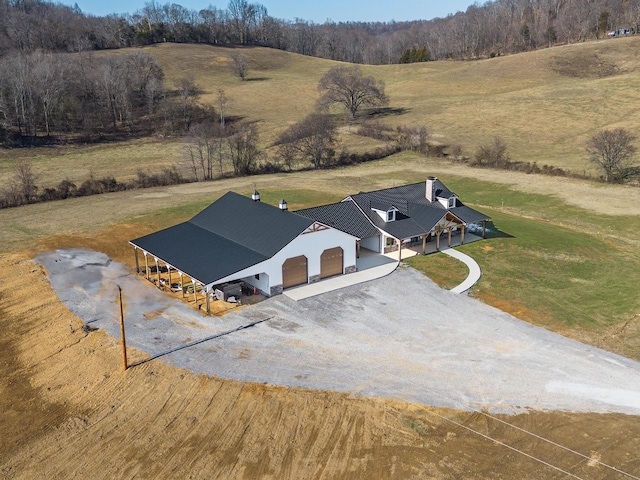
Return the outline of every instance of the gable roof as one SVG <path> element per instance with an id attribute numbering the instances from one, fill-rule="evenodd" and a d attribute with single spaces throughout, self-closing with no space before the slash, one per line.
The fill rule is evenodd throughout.
<path id="1" fill-rule="evenodd" d="M 270 258 L 283 248 L 312 224 L 313 220 L 279 208 L 253 200 L 233 192 L 229 192 L 188 221 L 131 241 L 130 243 L 161 259 L 186 274 L 205 284 L 211 283 Z M 206 250 L 205 254 L 197 255 L 202 249 Z"/>
<path id="2" fill-rule="evenodd" d="M 466 206 L 458 199 L 456 207 L 449 209 L 444 206 L 438 201 L 431 202 L 426 197 L 426 186 L 425 182 L 411 184 L 368 192 L 363 192 L 349 197 L 359 208 L 372 224 L 393 237 L 402 239 L 421 235 L 432 230 L 449 211 L 465 223 L 473 223 L 489 219 L 487 216 Z M 455 196 L 440 180 L 434 179 L 435 197 L 449 199 Z M 370 209 L 374 208 L 380 210 L 387 210 L 394 206 L 401 215 L 396 215 L 396 221 L 386 222 L 376 213 Z"/>
<path id="3" fill-rule="evenodd" d="M 245 247 L 270 257 L 280 250 L 314 222 L 310 219 L 265 203 L 251 199 L 233 192 L 229 192 L 191 219 L 191 223 Z"/>
<path id="4" fill-rule="evenodd" d="M 360 239 L 376 236 L 379 232 L 358 209 L 352 201 L 344 201 L 336 203 L 296 211 L 296 213 L 342 231 Z"/>

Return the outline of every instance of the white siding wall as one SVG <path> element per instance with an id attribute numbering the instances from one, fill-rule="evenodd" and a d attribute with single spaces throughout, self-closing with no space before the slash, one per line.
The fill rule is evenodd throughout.
<path id="1" fill-rule="evenodd" d="M 262 272 L 260 273 L 253 274 L 247 277 L 242 277 L 242 280 L 251 285 L 255 287 L 262 292 L 269 293 L 269 277 L 267 273 Z M 255 275 L 259 275 L 258 279 L 255 278 Z"/>
<path id="2" fill-rule="evenodd" d="M 361 247 L 380 253 L 382 252 L 381 247 L 381 236 L 376 237 L 363 238 L 361 241 Z"/>
<path id="3" fill-rule="evenodd" d="M 356 265 L 356 238 L 343 232 L 331 228 L 311 233 L 301 234 L 270 259 L 229 276 L 221 279 L 215 283 L 220 283 L 243 278 L 264 292 L 269 293 L 271 287 L 282 284 L 282 265 L 287 258 L 303 255 L 307 256 L 309 277 L 320 274 L 320 256 L 324 250 L 338 246 L 342 247 L 344 267 Z M 260 281 L 254 278 L 254 274 L 260 274 Z"/>

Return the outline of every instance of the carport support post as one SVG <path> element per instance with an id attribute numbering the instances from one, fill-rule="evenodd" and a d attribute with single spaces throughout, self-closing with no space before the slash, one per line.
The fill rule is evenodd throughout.
<path id="1" fill-rule="evenodd" d="M 145 260 L 145 266 L 146 270 L 145 271 L 145 275 L 147 280 L 150 280 L 149 270 L 148 261 L 148 257 L 147 252 L 144 252 Z"/>
<path id="2" fill-rule="evenodd" d="M 183 277 L 183 273 L 181 272 L 177 272 L 179 273 L 180 281 L 180 289 L 182 294 L 182 298 L 184 298 L 184 294 Z"/>
<path id="3" fill-rule="evenodd" d="M 425 254 L 426 252 L 426 246 L 427 234 L 424 234 L 422 237 L 422 254 Z"/>
<path id="4" fill-rule="evenodd" d="M 399 250 L 398 259 L 400 262 L 402 259 L 402 239 L 397 240 L 399 245 L 398 252 Z"/>
<path id="5" fill-rule="evenodd" d="M 205 289 L 206 305 L 206 310 L 207 314 L 210 314 L 210 297 L 209 299 L 210 293 L 208 289 Z"/>
<path id="6" fill-rule="evenodd" d="M 171 268 L 173 268 L 169 265 L 167 265 L 168 269 L 168 277 L 169 289 L 171 289 L 172 282 L 171 281 Z"/>
<path id="7" fill-rule="evenodd" d="M 134 250 L 136 269 L 136 273 L 139 273 L 139 265 L 138 252 L 138 248 L 134 246 Z"/>
<path id="8" fill-rule="evenodd" d="M 452 227 L 449 227 L 448 232 L 448 247 L 451 247 L 452 233 Z"/>
<path id="9" fill-rule="evenodd" d="M 120 324 L 121 336 L 122 350 L 123 370 L 127 370 L 128 366 L 126 348 L 125 332 L 124 321 L 123 307 L 122 296 L 122 291 L 120 285 L 118 285 L 119 298 L 120 316 Z"/>
<path id="10" fill-rule="evenodd" d="M 197 305 L 197 297 L 196 280 L 192 278 L 191 277 L 192 282 L 191 282 L 193 287 L 194 297 L 194 301 Z"/>
<path id="11" fill-rule="evenodd" d="M 486 220 L 483 220 L 482 223 L 482 236 L 483 240 L 485 238 L 486 224 Z"/>
<path id="12" fill-rule="evenodd" d="M 461 225 L 461 245 L 464 244 L 465 227 L 464 225 Z"/>
<path id="13" fill-rule="evenodd" d="M 158 287 L 160 287 L 161 276 L 160 275 L 160 270 L 157 257 L 156 259 L 155 257 L 156 270 L 158 279 Z"/>

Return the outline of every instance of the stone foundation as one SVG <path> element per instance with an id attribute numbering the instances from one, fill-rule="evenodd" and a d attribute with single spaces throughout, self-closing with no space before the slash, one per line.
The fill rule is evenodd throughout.
<path id="1" fill-rule="evenodd" d="M 278 285 L 270 287 L 270 295 L 268 296 L 273 296 L 278 295 L 283 293 L 283 286 L 281 285 Z"/>
<path id="2" fill-rule="evenodd" d="M 356 265 L 353 265 L 345 267 L 344 273 L 347 274 L 356 272 Z"/>
<path id="3" fill-rule="evenodd" d="M 313 275 L 309 277 L 308 282 L 309 283 L 315 283 L 321 280 L 321 276 L 319 275 Z"/>

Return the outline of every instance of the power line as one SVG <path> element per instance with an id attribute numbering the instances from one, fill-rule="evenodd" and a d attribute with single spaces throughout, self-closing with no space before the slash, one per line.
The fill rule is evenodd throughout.
<path id="1" fill-rule="evenodd" d="M 482 437 L 498 444 L 523 455 L 542 464 L 578 480 L 584 480 L 584 479 L 563 469 L 541 459 L 525 452 L 505 443 L 462 424 L 439 414 L 435 412 L 430 412 L 437 416 L 460 427 L 472 432 Z"/>
<path id="2" fill-rule="evenodd" d="M 640 480 L 640 477 L 634 475 L 619 469 L 617 467 L 610 465 L 546 438 L 522 428 L 500 419 L 492 415 L 472 407 L 445 395 L 433 390 L 427 389 L 433 393 L 453 403 L 459 407 L 482 415 L 541 440 L 579 456 L 589 461 L 610 469 L 629 478 L 636 480 Z M 434 414 L 440 417 L 486 438 L 496 442 L 544 464 L 568 474 L 576 478 L 580 478 L 565 471 L 533 456 L 519 450 L 506 444 L 474 430 L 469 427 L 460 424 L 450 419 L 440 415 L 434 412 Z"/>

